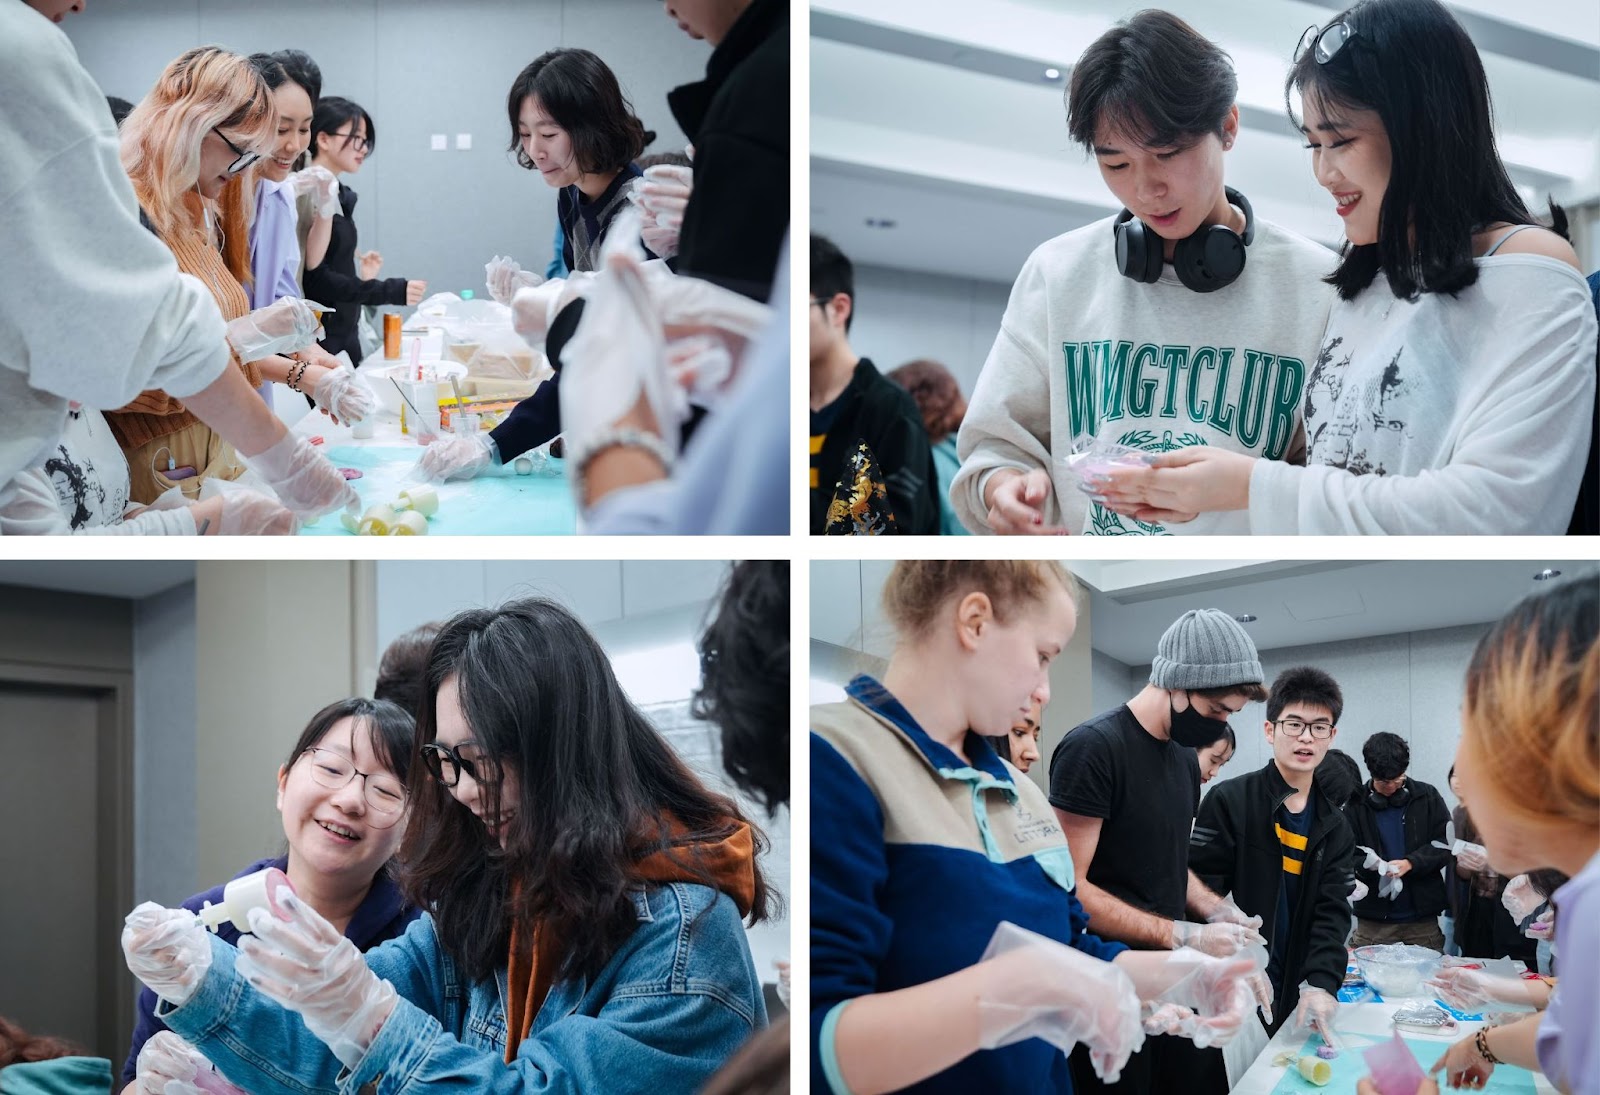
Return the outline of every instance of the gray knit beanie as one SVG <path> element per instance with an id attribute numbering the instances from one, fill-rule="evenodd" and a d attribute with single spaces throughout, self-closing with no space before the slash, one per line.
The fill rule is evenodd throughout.
<path id="1" fill-rule="evenodd" d="M 1159 688 L 1177 690 L 1200 689 L 1263 683 L 1264 675 L 1254 643 L 1242 626 L 1229 614 L 1217 609 L 1199 609 L 1186 612 L 1162 634 L 1152 666 L 1150 682 Z"/>

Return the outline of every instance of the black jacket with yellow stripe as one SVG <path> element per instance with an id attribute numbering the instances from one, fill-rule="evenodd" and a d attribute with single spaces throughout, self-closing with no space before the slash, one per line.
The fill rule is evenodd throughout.
<path id="1" fill-rule="evenodd" d="M 1314 816 L 1301 861 L 1299 895 L 1289 926 L 1275 924 L 1285 860 L 1275 819 L 1276 810 L 1294 791 L 1271 760 L 1261 770 L 1225 781 L 1203 797 L 1190 841 L 1189 868 L 1214 892 L 1231 896 L 1244 913 L 1263 918 L 1262 934 L 1270 941 L 1286 930 L 1288 934 L 1284 950 L 1282 989 L 1274 1003 L 1271 1034 L 1294 1012 L 1302 980 L 1335 996 L 1343 980 L 1347 962 L 1346 942 L 1353 924 L 1349 896 L 1354 884 L 1354 837 L 1348 821 L 1314 783 Z"/>

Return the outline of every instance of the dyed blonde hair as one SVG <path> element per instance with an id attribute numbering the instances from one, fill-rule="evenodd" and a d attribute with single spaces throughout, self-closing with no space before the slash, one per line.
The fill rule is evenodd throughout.
<path id="1" fill-rule="evenodd" d="M 1060 562 L 1019 560 L 1005 561 L 955 560 L 951 561 L 896 561 L 883 589 L 883 603 L 886 614 L 903 636 L 914 636 L 923 632 L 934 620 L 942 606 L 952 598 L 980 591 L 989 597 L 996 617 L 1004 622 L 1020 605 L 1042 598 L 1052 581 L 1076 601 L 1078 584 Z"/>
<path id="2" fill-rule="evenodd" d="M 214 129 L 222 129 L 235 144 L 247 150 L 266 150 L 275 138 L 277 123 L 276 107 L 264 80 L 245 57 L 214 46 L 192 48 L 170 64 L 120 127 L 121 158 L 140 204 L 159 235 L 166 241 L 204 237 L 202 199 L 197 191 L 203 140 Z M 218 200 L 223 257 L 231 273 L 243 283 L 250 281 L 249 224 L 253 214 L 253 182 L 246 171 L 229 180 Z"/>
<path id="3" fill-rule="evenodd" d="M 1463 723 L 1463 740 L 1493 775 L 1489 782 L 1498 812 L 1535 823 L 1594 827 L 1600 824 L 1600 575 L 1590 575 L 1523 599 L 1480 640 L 1467 671 Z"/>

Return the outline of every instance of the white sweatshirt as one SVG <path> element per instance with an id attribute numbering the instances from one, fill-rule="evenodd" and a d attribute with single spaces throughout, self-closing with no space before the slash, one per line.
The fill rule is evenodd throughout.
<path id="1" fill-rule="evenodd" d="M 39 466 L 59 441 L 70 399 L 95 409 L 116 409 L 147 389 L 163 389 L 181 398 L 207 388 L 230 364 L 223 322 L 213 298 L 198 280 L 179 273 L 170 251 L 139 223 L 136 199 L 118 158 L 117 136 L 105 98 L 81 65 L 64 33 L 23 3 L 0 2 L 0 215 L 0 508 L 6 504 L 19 471 Z"/>
<path id="2" fill-rule="evenodd" d="M 1250 530 L 1278 534 L 1563 534 L 1568 526 L 1588 456 L 1595 395 L 1597 324 L 1591 296 L 1583 276 L 1566 263 L 1535 254 L 1503 254 L 1477 260 L 1479 279 L 1456 296 L 1425 294 L 1412 303 L 1396 299 L 1381 275 L 1353 301 L 1336 303 L 1306 392 L 1307 467 L 1258 462 L 1250 476 Z"/>
<path id="3" fill-rule="evenodd" d="M 0 509 L 0 536 L 54 534 L 109 535 L 194 535 L 198 530 L 187 508 L 148 509 L 130 518 L 123 517 L 129 505 L 130 480 L 127 460 L 102 413 L 86 408 L 71 412 L 58 445 L 41 466 L 21 473 L 14 481 L 15 491 Z"/>
<path id="4" fill-rule="evenodd" d="M 1116 272 L 1112 217 L 1047 240 L 1026 262 L 1014 286 L 997 339 L 978 379 L 957 442 L 962 465 L 951 487 L 951 501 L 966 527 L 989 533 L 982 490 L 990 476 L 1000 468 L 1047 469 L 1055 492 L 1045 507 L 1045 521 L 1085 534 L 1243 533 L 1249 530 L 1244 512 L 1205 514 L 1191 522 L 1166 526 L 1126 520 L 1090 501 L 1056 460 L 1070 452 L 1073 437 L 1088 434 L 1156 453 L 1194 445 L 1214 445 L 1276 461 L 1302 459 L 1302 393 L 1335 292 L 1320 280 L 1336 264 L 1333 252 L 1260 219 L 1240 278 L 1225 289 L 1202 295 L 1183 286 L 1169 264 L 1156 284 L 1140 284 Z"/>

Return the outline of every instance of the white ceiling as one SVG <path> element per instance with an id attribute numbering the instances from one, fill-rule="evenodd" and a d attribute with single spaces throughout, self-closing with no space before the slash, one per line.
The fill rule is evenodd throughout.
<path id="1" fill-rule="evenodd" d="M 195 563 L 191 560 L 126 561 L 9 561 L 0 561 L 0 584 L 137 600 L 160 593 L 193 580 L 195 575 Z"/>
<path id="2" fill-rule="evenodd" d="M 1563 571 L 1563 578 L 1600 575 L 1593 561 L 1336 561 L 1156 560 L 1073 561 L 1066 564 L 1085 586 L 1090 605 L 1088 636 L 1093 649 L 1128 665 L 1148 665 L 1163 631 L 1186 610 L 1216 607 L 1235 615 L 1249 613 L 1258 619 L 1245 625 L 1259 649 L 1267 650 L 1486 623 L 1497 619 L 1519 598 L 1543 586 L 1532 578 L 1545 567 Z M 894 639 L 880 612 L 881 590 L 892 563 L 877 561 L 813 561 L 811 568 L 811 636 L 816 640 L 886 658 Z"/>
<path id="3" fill-rule="evenodd" d="M 811 48 L 812 227 L 861 263 L 1010 282 L 1031 249 L 1047 238 L 1114 212 L 1117 208 L 1092 161 L 1068 141 L 1062 96 L 1071 63 L 1096 36 L 1146 3 L 1129 0 L 966 0 L 813 0 Z M 1600 6 L 1589 0 L 1467 0 L 1450 4 L 1478 44 L 1491 82 L 1503 156 L 1518 181 L 1567 203 L 1600 194 Z M 1283 115 L 1281 90 L 1293 45 L 1307 25 L 1326 22 L 1343 5 L 1305 0 L 1164 0 L 1163 5 L 1224 46 L 1238 70 L 1244 129 L 1228 161 L 1228 181 L 1249 196 L 1258 215 L 1331 245 L 1343 238 L 1330 201 L 1309 173 L 1309 157 Z M 868 218 L 893 220 L 893 229 L 867 227 Z M 1050 65 L 1062 76 L 1045 79 Z"/>

